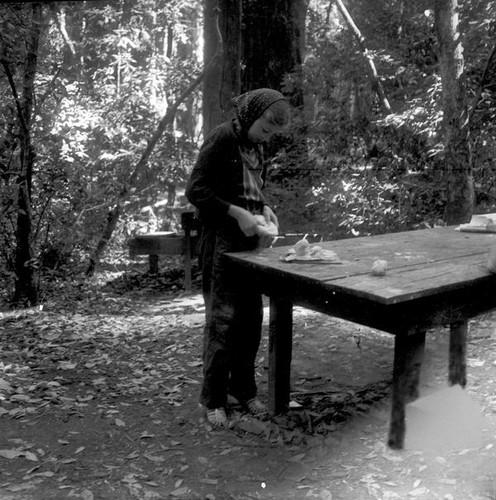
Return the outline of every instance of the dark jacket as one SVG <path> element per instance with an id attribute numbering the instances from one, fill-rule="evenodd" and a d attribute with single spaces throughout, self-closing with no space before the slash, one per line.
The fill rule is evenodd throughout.
<path id="1" fill-rule="evenodd" d="M 230 121 L 218 126 L 207 136 L 200 150 L 199 155 L 186 188 L 186 197 L 198 210 L 198 217 L 202 223 L 212 228 L 218 228 L 222 227 L 230 231 L 238 230 L 236 221 L 226 214 L 230 205 L 233 204 L 249 210 L 253 213 L 260 213 L 266 201 L 249 206 L 244 197 L 243 172 L 243 165 L 239 150 L 240 138 L 236 131 L 234 122 Z M 264 164 L 261 177 L 265 180 L 266 169 Z M 260 148 L 260 158 L 263 163 L 263 153 Z"/>

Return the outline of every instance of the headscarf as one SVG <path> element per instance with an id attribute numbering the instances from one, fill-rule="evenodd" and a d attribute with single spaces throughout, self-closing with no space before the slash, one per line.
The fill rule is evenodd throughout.
<path id="1" fill-rule="evenodd" d="M 232 102 L 235 108 L 238 120 L 241 126 L 242 131 L 245 135 L 253 123 L 262 116 L 265 111 L 275 102 L 281 100 L 285 100 L 285 97 L 279 92 L 275 90 L 267 88 L 260 88 L 240 95 L 232 99 Z"/>

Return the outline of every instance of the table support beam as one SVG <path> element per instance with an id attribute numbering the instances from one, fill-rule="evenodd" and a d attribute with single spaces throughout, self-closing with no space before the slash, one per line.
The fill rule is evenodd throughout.
<path id="1" fill-rule="evenodd" d="M 468 321 L 462 321 L 464 322 L 455 323 L 450 325 L 449 359 L 449 384 L 452 385 L 458 384 L 464 388 L 467 380 L 466 375 L 466 348 L 468 328 Z"/>
<path id="2" fill-rule="evenodd" d="M 287 411 L 288 409 L 290 393 L 290 377 L 292 350 L 293 308 L 292 301 L 270 297 L 269 347 L 269 360 L 268 391 L 269 413 L 275 415 Z"/>
<path id="3" fill-rule="evenodd" d="M 421 366 L 423 358 L 426 335 L 426 331 L 422 331 L 414 334 L 399 334 L 395 337 L 394 360 L 392 395 L 392 408 L 388 442 L 389 446 L 393 449 L 403 449 L 406 427 L 405 418 L 405 404 L 418 398 L 419 394 L 419 383 Z"/>

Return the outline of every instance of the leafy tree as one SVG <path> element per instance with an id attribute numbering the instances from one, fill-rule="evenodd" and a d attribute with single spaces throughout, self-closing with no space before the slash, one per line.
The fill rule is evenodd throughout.
<path id="1" fill-rule="evenodd" d="M 0 78 L 0 207 L 0 271 L 5 282 L 13 285 L 24 270 L 32 275 L 26 280 L 36 288 L 37 269 L 55 279 L 93 257 L 93 270 L 104 251 L 122 252 L 127 237 L 139 224 L 140 210 L 165 198 L 172 200 L 193 164 L 201 134 L 223 118 L 232 94 L 261 85 L 275 86 L 294 98 L 294 118 L 286 142 L 273 161 L 270 195 L 285 231 L 319 232 L 336 238 L 443 224 L 450 197 L 443 168 L 450 145 L 443 142 L 443 86 L 440 70 L 441 59 L 432 1 L 366 0 L 290 2 L 170 0 L 113 1 L 43 3 L 41 29 L 32 91 L 29 141 L 21 141 L 21 124 L 11 88 L 17 88 L 22 107 L 27 43 L 32 39 L 31 21 L 34 3 L 0 4 L 2 59 Z M 495 141 L 496 7 L 492 0 L 459 0 L 459 28 L 464 50 L 464 83 L 470 140 L 475 190 L 474 209 L 491 211 L 495 205 L 496 168 L 494 158 Z M 22 196 L 22 167 L 31 174 L 29 197 Z M 21 161 L 21 145 L 33 153 L 31 167 Z M 17 239 L 29 217 L 32 236 Z M 387 111 L 377 90 L 378 82 L 391 108 Z M 206 28 L 204 63 L 202 59 L 201 26 Z M 206 67 L 203 94 L 198 90 Z M 359 32 L 351 30 L 345 11 Z M 24 199 L 30 210 L 18 210 Z M 206 121 L 199 118 L 202 105 Z"/>
<path id="2" fill-rule="evenodd" d="M 199 6 L 197 1 L 175 2 L 142 0 L 137 3 L 72 3 L 70 11 L 64 4 L 54 3 L 46 7 L 42 25 L 47 29 L 39 48 L 40 62 L 35 80 L 34 145 L 36 152 L 36 166 L 33 171 L 31 206 L 33 219 L 32 260 L 45 268 L 58 268 L 80 252 L 82 256 L 94 250 L 107 224 L 107 215 L 125 191 L 129 193 L 124 204 L 126 209 L 135 211 L 157 199 L 159 192 L 174 192 L 177 183 L 185 179 L 199 131 L 196 120 L 197 96 L 190 87 L 199 68 L 197 54 Z M 3 181 L 2 189 L 9 192 L 0 223 L 6 227 L 3 257 L 6 266 L 13 262 L 12 254 L 17 246 L 11 237 L 18 226 L 14 218 L 17 212 L 14 201 L 10 170 L 6 166 L 9 185 Z M 7 18 L 10 11 L 27 7 L 1 4 L 5 23 L 11 22 L 11 31 L 2 30 L 4 41 L 14 47 L 22 47 L 26 33 L 19 29 L 19 16 Z M 3 77 L 0 98 L 3 106 L 15 118 L 15 110 L 8 101 L 8 81 Z M 2 140 L 7 141 L 17 136 L 13 121 L 4 121 Z M 131 174 L 147 150 L 148 160 L 142 162 L 139 176 Z M 16 57 L 13 74 L 18 74 L 21 60 Z M 169 126 L 166 131 L 161 124 L 166 115 Z M 162 130 L 162 140 L 154 136 L 156 130 Z M 146 149 L 153 142 L 154 148 Z"/>
<path id="3" fill-rule="evenodd" d="M 3 155 L 6 161 L 2 166 L 4 177 L 8 184 L 12 175 L 14 185 L 3 202 L 5 208 L 10 214 L 10 220 L 16 217 L 15 231 L 15 287 L 14 302 L 35 305 L 38 300 L 34 277 L 34 264 L 32 244 L 32 227 L 33 223 L 32 206 L 32 192 L 35 155 L 32 136 L 33 132 L 34 83 L 37 65 L 38 49 L 42 26 L 42 6 L 36 3 L 29 7 L 11 8 L 3 17 L 1 41 L 1 62 L 11 93 L 10 113 L 4 125 L 6 133 L 4 143 L 7 147 Z M 21 20 L 22 28 L 20 33 L 12 29 L 15 20 Z"/>

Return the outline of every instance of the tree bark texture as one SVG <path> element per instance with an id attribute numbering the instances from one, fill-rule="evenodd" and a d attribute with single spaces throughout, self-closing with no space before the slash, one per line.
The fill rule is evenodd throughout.
<path id="1" fill-rule="evenodd" d="M 304 43 L 306 3 L 302 0 L 243 0 L 243 51 L 242 92 L 261 87 L 268 87 L 278 90 L 282 90 L 285 76 L 289 73 L 294 72 L 298 73 L 301 66 Z M 293 106 L 301 106 L 303 102 L 301 84 L 297 78 L 292 80 L 292 85 L 285 93 L 289 98 Z"/>
<path id="2" fill-rule="evenodd" d="M 440 71 L 442 82 L 444 158 L 443 166 L 447 192 L 445 219 L 448 224 L 458 224 L 469 221 L 472 214 L 474 202 L 474 194 L 472 164 L 470 146 L 468 108 L 464 79 L 464 64 L 463 51 L 458 25 L 458 0 L 435 0 L 435 22 L 439 46 Z"/>
<path id="3" fill-rule="evenodd" d="M 28 32 L 26 39 L 26 49 L 21 99 L 18 99 L 13 80 L 11 82 L 13 94 L 16 101 L 18 115 L 20 146 L 20 162 L 18 180 L 18 199 L 16 237 L 16 273 L 14 297 L 14 302 L 33 306 L 39 301 L 35 282 L 33 262 L 32 239 L 32 219 L 31 200 L 32 178 L 35 155 L 31 137 L 31 122 L 33 110 L 34 86 L 37 64 L 39 42 L 41 33 L 42 7 L 40 3 L 34 3 L 31 8 L 31 28 Z"/>
<path id="4" fill-rule="evenodd" d="M 204 60 L 206 65 L 215 60 L 205 75 L 203 91 L 203 131 L 204 135 L 226 119 L 231 108 L 231 99 L 241 91 L 241 27 L 242 5 L 241 0 L 206 0 L 204 6 Z"/>
<path id="5" fill-rule="evenodd" d="M 121 213 L 121 206 L 120 201 L 108 212 L 106 225 L 102 235 L 95 249 L 90 256 L 89 263 L 86 273 L 86 275 L 91 276 L 93 275 L 104 251 L 108 243 L 109 242 L 116 227 Z"/>

